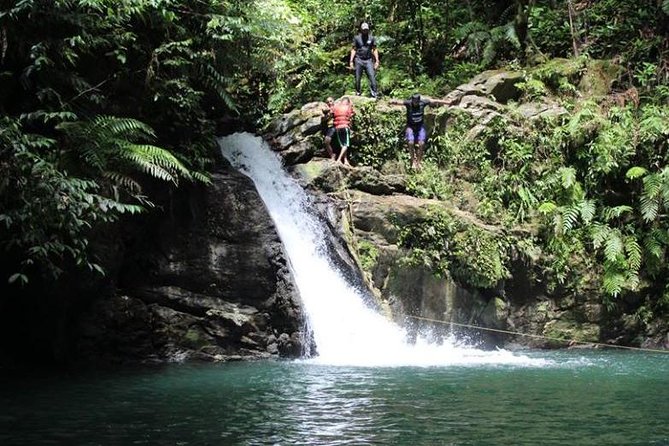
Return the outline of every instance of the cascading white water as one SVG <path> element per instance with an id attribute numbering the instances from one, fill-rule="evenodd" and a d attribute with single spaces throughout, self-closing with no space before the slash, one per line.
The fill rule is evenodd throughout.
<path id="1" fill-rule="evenodd" d="M 218 139 L 222 154 L 235 167 L 252 179 L 274 222 L 286 250 L 318 350 L 318 356 L 311 361 L 325 364 L 369 366 L 479 364 L 486 363 L 539 364 L 544 360 L 535 360 L 505 351 L 487 352 L 449 342 L 439 345 L 431 344 L 419 337 L 415 344 L 407 344 L 404 330 L 365 305 L 361 293 L 348 283 L 325 254 L 325 235 L 329 229 L 315 216 L 311 201 L 300 185 L 285 172 L 277 155 L 270 150 L 261 138 L 247 133 L 239 133 Z"/>

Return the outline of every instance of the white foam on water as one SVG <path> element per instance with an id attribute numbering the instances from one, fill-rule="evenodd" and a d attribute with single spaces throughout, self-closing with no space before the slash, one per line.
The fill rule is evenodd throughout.
<path id="1" fill-rule="evenodd" d="M 286 250 L 318 351 L 318 356 L 308 361 L 319 364 L 355 366 L 419 366 L 505 364 L 538 367 L 549 365 L 551 361 L 519 355 L 504 350 L 486 351 L 458 344 L 451 340 L 436 345 L 419 336 L 415 344 L 407 343 L 405 330 L 366 305 L 361 292 L 348 283 L 326 254 L 325 235 L 330 230 L 315 215 L 312 202 L 299 184 L 285 172 L 278 157 L 261 138 L 248 133 L 238 133 L 218 139 L 222 154 L 233 166 L 252 179 L 273 220 Z"/>

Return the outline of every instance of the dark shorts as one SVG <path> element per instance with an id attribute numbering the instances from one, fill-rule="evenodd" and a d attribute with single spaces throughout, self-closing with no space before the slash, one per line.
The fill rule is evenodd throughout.
<path id="1" fill-rule="evenodd" d="M 350 131 L 348 127 L 345 127 L 341 128 L 337 128 L 335 132 L 339 146 L 342 147 L 346 146 L 347 148 L 350 144 Z"/>
<path id="2" fill-rule="evenodd" d="M 407 126 L 405 134 L 406 141 L 410 143 L 424 143 L 426 139 L 426 131 L 424 125 L 420 125 L 419 127 Z"/>
<path id="3" fill-rule="evenodd" d="M 329 127 L 323 130 L 323 136 L 330 139 L 334 136 L 336 128 L 333 126 Z"/>

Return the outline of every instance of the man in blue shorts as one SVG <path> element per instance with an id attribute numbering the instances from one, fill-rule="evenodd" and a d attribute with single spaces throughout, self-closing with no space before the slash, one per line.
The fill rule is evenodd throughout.
<path id="1" fill-rule="evenodd" d="M 449 103 L 441 100 L 432 100 L 422 99 L 419 93 L 414 93 L 409 100 L 402 101 L 394 100 L 388 101 L 392 104 L 405 106 L 407 111 L 407 126 L 405 132 L 405 137 L 410 149 L 412 164 L 412 169 L 420 170 L 424 151 L 424 146 L 427 136 L 424 124 L 424 112 L 426 106 L 435 105 L 444 105 Z"/>

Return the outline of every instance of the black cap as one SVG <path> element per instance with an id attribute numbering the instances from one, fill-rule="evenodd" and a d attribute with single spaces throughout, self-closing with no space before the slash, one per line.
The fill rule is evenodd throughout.
<path id="1" fill-rule="evenodd" d="M 420 101 L 421 97 L 419 93 L 414 93 L 411 97 L 412 100 L 415 101 Z"/>

